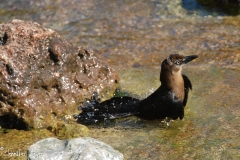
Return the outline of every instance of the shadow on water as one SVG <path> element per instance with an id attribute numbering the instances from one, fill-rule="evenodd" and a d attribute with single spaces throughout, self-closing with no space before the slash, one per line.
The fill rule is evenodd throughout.
<path id="1" fill-rule="evenodd" d="M 95 124 L 88 125 L 89 128 L 92 129 L 98 129 L 103 128 L 110 129 L 131 130 L 137 129 L 140 131 L 141 129 L 154 128 L 158 128 L 159 130 L 163 129 L 163 130 L 168 128 L 168 127 L 165 122 L 164 122 L 160 120 L 144 120 L 134 116 L 130 116 L 132 117 L 128 117 L 112 120 L 106 120 L 103 122 Z"/>
<path id="2" fill-rule="evenodd" d="M 29 130 L 29 126 L 24 121 L 22 118 L 18 118 L 16 115 L 12 114 L 13 115 L 10 114 L 6 115 L 0 116 L 0 125 L 2 128 L 11 129 L 25 130 Z"/>

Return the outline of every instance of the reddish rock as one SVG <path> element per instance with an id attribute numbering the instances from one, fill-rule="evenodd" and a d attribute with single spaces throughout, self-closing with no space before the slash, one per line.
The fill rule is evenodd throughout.
<path id="1" fill-rule="evenodd" d="M 0 126 L 7 128 L 29 129 L 29 127 L 38 128 L 53 126 L 58 118 L 69 117 L 66 115 L 72 115 L 79 112 L 77 110 L 79 104 L 86 98 L 90 97 L 94 91 L 100 92 L 107 91 L 111 93 L 115 88 L 118 78 L 115 72 L 106 64 L 94 56 L 93 52 L 81 47 L 77 48 L 68 43 L 64 40 L 53 30 L 41 27 L 38 23 L 26 22 L 19 20 L 13 20 L 12 22 L 0 25 L 0 110 Z"/>

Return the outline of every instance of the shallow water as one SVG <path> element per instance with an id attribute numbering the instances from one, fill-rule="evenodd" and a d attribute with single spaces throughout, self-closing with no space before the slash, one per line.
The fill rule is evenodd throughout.
<path id="1" fill-rule="evenodd" d="M 114 127 L 89 128 L 89 132 L 85 134 L 77 134 L 69 137 L 86 136 L 91 136 L 109 144 L 123 153 L 126 159 L 239 159 L 240 155 L 240 119 L 240 68 L 240 16 L 228 16 L 217 10 L 209 11 L 198 5 L 192 0 L 185 1 L 175 0 L 171 1 L 165 0 L 137 1 L 127 0 L 109 1 L 80 0 L 65 1 L 61 0 L 55 1 L 45 0 L 41 1 L 19 0 L 0 1 L 0 22 L 6 22 L 16 18 L 18 19 L 35 21 L 46 27 L 56 30 L 59 34 L 73 44 L 88 47 L 98 51 L 98 56 L 104 56 L 108 62 L 117 72 L 120 76 L 122 90 L 130 93 L 134 96 L 144 98 L 157 88 L 160 84 L 159 79 L 160 64 L 165 57 L 173 52 L 185 55 L 196 54 L 200 57 L 185 67 L 183 72 L 191 79 L 193 86 L 193 90 L 190 94 L 184 119 L 172 122 L 171 126 L 167 128 L 158 121 L 144 121 L 134 118 L 124 120 Z M 46 130 L 40 131 L 19 131 L 20 137 L 14 130 L 7 133 L 1 133 L 0 147 L 8 148 L 12 148 L 15 152 L 20 146 L 24 150 L 32 143 L 44 137 L 54 136 Z M 39 136 L 34 132 L 43 132 Z M 0 157 L 4 153 L 0 151 Z"/>

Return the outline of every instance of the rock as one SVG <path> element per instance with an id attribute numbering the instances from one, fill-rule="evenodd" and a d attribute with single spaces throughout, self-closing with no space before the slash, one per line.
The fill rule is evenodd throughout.
<path id="1" fill-rule="evenodd" d="M 206 7 L 207 11 L 209 9 L 215 10 L 214 9 L 216 10 L 217 9 L 222 12 L 229 15 L 235 15 L 235 16 L 239 14 L 240 0 L 197 0 L 198 4 L 199 4 Z"/>
<path id="2" fill-rule="evenodd" d="M 7 128 L 27 129 L 32 127 L 35 128 L 43 128 L 56 125 L 59 118 L 66 119 L 79 112 L 76 108 L 82 103 L 85 98 L 90 98 L 94 91 L 104 93 L 107 91 L 112 94 L 118 81 L 118 77 L 114 71 L 105 63 L 99 58 L 95 57 L 93 51 L 85 49 L 82 47 L 74 47 L 61 38 L 55 31 L 40 26 L 39 24 L 31 22 L 26 22 L 19 20 L 14 20 L 9 23 L 4 24 L 0 24 L 0 112 L 0 126 Z"/>
<path id="3" fill-rule="evenodd" d="M 31 160 L 42 160 L 49 159 L 68 160 L 72 159 L 73 160 L 123 160 L 123 154 L 116 150 L 115 150 L 110 146 L 102 142 L 92 138 L 87 137 L 85 138 L 78 138 L 70 140 L 59 140 L 56 138 L 47 138 L 39 141 L 32 145 L 28 148 L 28 159 Z"/>

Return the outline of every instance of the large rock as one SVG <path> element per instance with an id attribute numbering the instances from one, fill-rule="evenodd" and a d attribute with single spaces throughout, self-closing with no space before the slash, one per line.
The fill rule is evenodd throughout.
<path id="1" fill-rule="evenodd" d="M 114 71 L 106 64 L 94 56 L 92 51 L 78 47 L 74 47 L 61 38 L 54 30 L 41 27 L 38 23 L 26 22 L 19 20 L 13 20 L 12 22 L 0 25 L 0 113 L 0 126 L 7 128 L 11 128 L 26 129 L 30 127 L 38 128 L 52 126 L 56 124 L 56 118 L 70 117 L 66 115 L 72 115 L 78 113 L 77 108 L 80 103 L 86 98 L 90 98 L 94 91 L 100 92 L 111 91 L 110 94 L 115 88 L 118 78 Z"/>
<path id="2" fill-rule="evenodd" d="M 123 154 L 116 150 L 115 150 L 110 146 L 100 141 L 96 140 L 95 139 L 86 137 L 87 138 L 78 138 L 70 140 L 59 140 L 56 138 L 47 138 L 39 141 L 32 145 L 28 148 L 28 159 L 31 160 L 44 160 L 48 159 L 65 160 L 71 160 L 69 159 L 76 160 L 123 160 Z"/>

